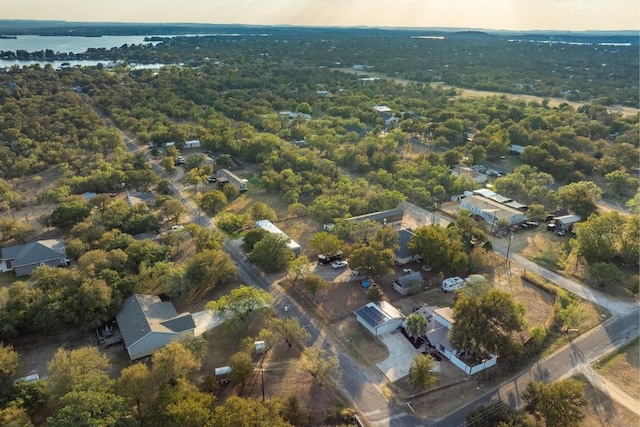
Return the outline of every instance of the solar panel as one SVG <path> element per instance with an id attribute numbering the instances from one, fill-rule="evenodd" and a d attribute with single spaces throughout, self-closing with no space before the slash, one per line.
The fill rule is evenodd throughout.
<path id="1" fill-rule="evenodd" d="M 388 319 L 386 315 L 373 307 L 369 306 L 364 306 L 356 311 L 356 314 L 372 327 L 375 328 L 382 324 Z"/>

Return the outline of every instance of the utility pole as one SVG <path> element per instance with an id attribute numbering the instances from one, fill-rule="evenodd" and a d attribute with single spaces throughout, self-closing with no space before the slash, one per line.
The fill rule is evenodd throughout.
<path id="1" fill-rule="evenodd" d="M 513 233 L 511 232 L 509 236 L 509 240 L 506 255 L 507 267 L 509 270 L 510 266 L 510 262 L 509 258 L 511 242 L 513 237 Z"/>

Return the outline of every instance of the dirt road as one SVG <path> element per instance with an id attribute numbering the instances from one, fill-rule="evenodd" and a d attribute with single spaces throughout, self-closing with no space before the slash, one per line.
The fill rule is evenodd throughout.
<path id="1" fill-rule="evenodd" d="M 519 99 L 527 101 L 533 101 L 541 103 L 546 98 L 549 102 L 548 106 L 556 107 L 562 104 L 567 104 L 575 108 L 585 105 L 591 105 L 587 102 L 579 102 L 569 101 L 563 98 L 542 97 L 533 95 L 504 93 L 506 92 L 486 91 L 460 88 L 440 83 L 429 83 L 435 87 L 439 87 L 443 89 L 455 89 L 459 96 L 473 98 L 491 96 L 504 96 L 511 100 L 515 99 Z M 420 81 L 391 77 L 380 73 L 343 68 L 335 68 L 331 70 L 357 75 L 361 77 L 367 77 L 391 80 L 402 84 L 413 83 L 425 83 Z M 640 111 L 640 109 L 618 105 L 607 106 L 607 109 L 612 112 L 618 112 L 625 116 L 630 116 L 637 115 Z"/>

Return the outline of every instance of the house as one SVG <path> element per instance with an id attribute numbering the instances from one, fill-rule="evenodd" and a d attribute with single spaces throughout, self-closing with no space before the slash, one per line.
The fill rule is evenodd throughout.
<path id="1" fill-rule="evenodd" d="M 394 127 L 399 123 L 400 119 L 394 115 L 388 112 L 383 112 L 378 114 L 378 116 L 383 122 L 385 126 L 385 129 L 388 129 Z"/>
<path id="2" fill-rule="evenodd" d="M 66 254 L 66 250 L 64 240 L 60 239 L 48 239 L 25 244 L 12 246 L 3 248 L 1 252 L 0 271 L 13 271 L 16 276 L 23 276 L 31 274 L 37 267 L 46 265 L 56 267 L 67 266 L 69 261 Z"/>
<path id="3" fill-rule="evenodd" d="M 498 194 L 493 191 L 488 189 L 483 189 L 485 188 L 481 189 L 478 189 L 473 191 L 472 194 L 473 195 L 481 196 L 486 198 L 490 198 L 495 196 Z"/>
<path id="4" fill-rule="evenodd" d="M 518 155 L 523 153 L 525 147 L 520 145 L 512 144 L 509 147 L 509 152 L 513 154 L 517 154 Z"/>
<path id="5" fill-rule="evenodd" d="M 127 190 L 126 192 L 127 196 L 127 203 L 132 207 L 139 204 L 144 204 L 151 207 L 155 202 L 155 198 L 152 191 L 142 192 L 131 192 Z"/>
<path id="6" fill-rule="evenodd" d="M 173 341 L 185 337 L 195 337 L 195 323 L 191 313 L 178 314 L 171 302 L 163 302 L 158 296 L 150 295 L 134 294 L 124 301 L 121 309 L 116 318 L 125 346 L 131 360 L 135 360 L 149 355 Z"/>
<path id="7" fill-rule="evenodd" d="M 409 242 L 415 234 L 411 230 L 407 229 L 403 229 L 398 231 L 398 239 L 399 249 L 394 253 L 395 261 L 398 265 L 403 265 L 420 259 L 420 255 L 412 253 L 409 249 Z"/>
<path id="8" fill-rule="evenodd" d="M 402 295 L 406 295 L 410 293 L 415 289 L 421 289 L 424 281 L 422 276 L 420 272 L 414 272 L 399 277 L 392 283 L 392 288 Z"/>
<path id="9" fill-rule="evenodd" d="M 456 165 L 451 171 L 451 175 L 457 176 L 459 177 L 465 175 L 471 177 L 474 181 L 478 183 L 483 184 L 487 181 L 487 175 L 486 175 L 475 170 L 473 168 L 461 165 Z"/>
<path id="10" fill-rule="evenodd" d="M 403 219 L 404 213 L 401 209 L 393 209 L 366 214 L 345 219 L 345 221 L 352 223 L 356 223 L 368 220 L 376 221 L 383 225 L 391 225 L 397 223 L 401 223 Z"/>
<path id="11" fill-rule="evenodd" d="M 495 195 L 489 198 L 489 199 L 501 204 L 504 204 L 509 203 L 513 201 L 513 199 L 498 194 Z"/>
<path id="12" fill-rule="evenodd" d="M 480 215 L 487 223 L 494 224 L 498 221 L 504 219 L 510 225 L 523 221 L 525 217 L 524 213 L 516 209 L 507 206 L 490 199 L 478 196 L 472 195 L 461 200 L 459 205 L 461 209 L 467 209 L 471 214 Z"/>
<path id="13" fill-rule="evenodd" d="M 452 314 L 453 310 L 449 307 L 441 308 L 423 305 L 418 311 L 424 315 L 427 320 L 428 327 L 426 337 L 430 344 L 445 357 L 451 361 L 454 365 L 469 375 L 475 374 L 495 365 L 497 361 L 497 356 L 484 352 L 480 355 L 475 355 L 470 352 L 465 350 L 461 351 L 454 349 L 453 345 L 449 342 L 448 336 L 454 321 Z"/>
<path id="14" fill-rule="evenodd" d="M 358 309 L 354 312 L 356 319 L 370 332 L 375 336 L 394 331 L 400 327 L 405 317 L 402 313 L 386 301 L 381 301 L 377 304 L 372 302 Z"/>
<path id="15" fill-rule="evenodd" d="M 200 140 L 196 140 L 190 140 L 185 142 L 184 148 L 199 148 L 201 145 Z"/>
<path id="16" fill-rule="evenodd" d="M 301 246 L 296 242 L 291 239 L 282 231 L 270 221 L 266 220 L 260 220 L 256 222 L 256 226 L 261 229 L 273 234 L 281 235 L 289 239 L 287 245 L 291 250 L 293 250 L 296 256 L 299 256 L 301 252 Z"/>
<path id="17" fill-rule="evenodd" d="M 391 108 L 390 108 L 387 106 L 379 106 L 377 105 L 373 107 L 373 110 L 379 113 L 391 112 Z"/>
<path id="18" fill-rule="evenodd" d="M 237 188 L 239 192 L 248 191 L 248 180 L 240 178 L 236 175 L 227 169 L 221 169 L 216 172 L 216 176 L 219 188 L 227 184 L 230 184 Z"/>
<path id="19" fill-rule="evenodd" d="M 576 215 L 565 215 L 561 216 L 554 218 L 556 226 L 556 232 L 560 230 L 566 232 L 571 230 L 575 224 L 581 220 L 581 217 Z"/>

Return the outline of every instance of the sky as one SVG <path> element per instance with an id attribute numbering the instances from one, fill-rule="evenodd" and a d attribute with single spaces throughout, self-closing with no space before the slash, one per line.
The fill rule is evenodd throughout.
<path id="1" fill-rule="evenodd" d="M 18 19 L 111 22 L 249 24 L 272 25 L 335 26 L 413 27 L 427 27 L 468 28 L 502 30 L 640 30 L 640 0 L 634 0 L 101 0 L 12 0 L 3 2 L 1 19 Z"/>

